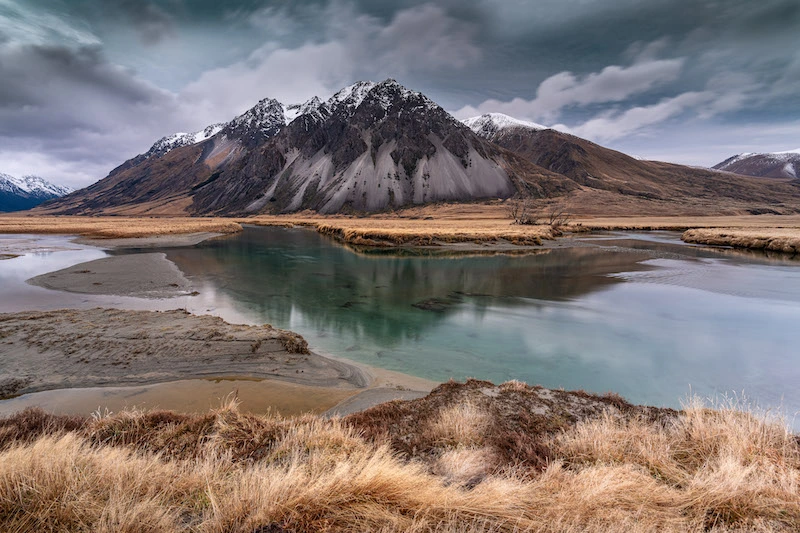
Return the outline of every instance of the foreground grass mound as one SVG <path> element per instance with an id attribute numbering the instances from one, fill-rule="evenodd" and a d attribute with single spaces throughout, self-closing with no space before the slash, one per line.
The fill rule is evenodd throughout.
<path id="1" fill-rule="evenodd" d="M 600 397 L 580 392 L 553 391 L 512 381 L 499 386 L 474 380 L 441 385 L 425 398 L 408 402 L 391 402 L 343 419 L 327 420 L 313 416 L 290 418 L 243 415 L 233 403 L 199 417 L 168 412 L 126 412 L 95 418 L 53 416 L 32 409 L 0 422 L 0 531 L 185 531 L 208 532 L 358 531 L 790 531 L 800 530 L 800 443 L 786 427 L 733 409 L 710 410 L 696 403 L 680 411 L 633 406 L 615 395 Z"/>

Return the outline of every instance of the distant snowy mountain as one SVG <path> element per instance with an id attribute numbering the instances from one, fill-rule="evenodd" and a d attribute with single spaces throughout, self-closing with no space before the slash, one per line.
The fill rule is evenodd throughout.
<path id="1" fill-rule="evenodd" d="M 744 153 L 736 155 L 714 166 L 714 169 L 722 170 L 751 176 L 794 179 L 800 177 L 800 148 L 793 150 L 771 153 Z"/>
<path id="2" fill-rule="evenodd" d="M 536 130 L 544 130 L 549 128 L 533 122 L 525 121 L 500 113 L 488 113 L 486 114 L 466 119 L 462 122 L 480 136 L 485 138 L 489 138 L 500 131 L 515 128 L 522 128 Z"/>
<path id="3" fill-rule="evenodd" d="M 0 172 L 0 212 L 16 211 L 29 209 L 48 200 L 66 195 L 72 192 L 71 188 L 55 185 L 40 177 L 29 175 L 18 178 Z"/>

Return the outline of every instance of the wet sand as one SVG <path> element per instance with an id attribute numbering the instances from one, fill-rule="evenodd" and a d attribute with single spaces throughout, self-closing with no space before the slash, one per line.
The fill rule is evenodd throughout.
<path id="1" fill-rule="evenodd" d="M 144 298 L 166 298 L 190 295 L 193 291 L 191 284 L 179 269 L 161 253 L 147 253 L 108 257 L 79 264 L 32 278 L 26 281 L 33 285 L 55 290 L 87 294 L 130 296 Z"/>
<path id="2" fill-rule="evenodd" d="M 80 387 L 140 385 L 194 378 L 229 376 L 244 376 L 270 378 L 311 386 L 356 389 L 368 387 L 371 378 L 359 367 L 306 352 L 303 337 L 268 326 L 231 325 L 217 317 L 192 315 L 184 311 L 130 311 L 107 309 L 69 310 L 0 314 L 0 399 L 45 390 Z"/>
<path id="3" fill-rule="evenodd" d="M 28 394 L 0 402 L 0 417 L 13 414 L 30 407 L 38 407 L 50 413 L 87 416 L 93 413 L 118 412 L 130 409 L 148 410 L 165 409 L 186 413 L 205 413 L 220 406 L 234 398 L 239 402 L 238 410 L 253 414 L 279 413 L 285 417 L 309 412 L 320 414 L 357 394 L 358 389 L 352 389 L 308 386 L 271 379 L 260 379 L 244 377 L 228 377 L 184 380 L 137 386 L 118 386 L 63 389 Z"/>
<path id="4" fill-rule="evenodd" d="M 75 239 L 74 242 L 98 247 L 108 249 L 135 249 L 164 248 L 188 246 L 193 246 L 209 239 L 221 237 L 227 234 L 210 232 L 195 232 L 197 233 L 156 235 L 145 237 L 115 238 L 102 238 L 80 237 Z"/>

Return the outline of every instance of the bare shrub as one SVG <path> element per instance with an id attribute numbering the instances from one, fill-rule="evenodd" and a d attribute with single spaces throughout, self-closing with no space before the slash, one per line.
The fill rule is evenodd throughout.
<path id="1" fill-rule="evenodd" d="M 521 225 L 537 225 L 539 221 L 533 200 L 529 198 L 514 198 L 506 201 L 508 213 L 514 224 Z"/>

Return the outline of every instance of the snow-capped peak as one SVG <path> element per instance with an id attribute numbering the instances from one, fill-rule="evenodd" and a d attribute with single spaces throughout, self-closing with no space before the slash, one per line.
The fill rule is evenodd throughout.
<path id="1" fill-rule="evenodd" d="M 166 136 L 155 142 L 145 155 L 149 157 L 155 156 L 160 157 L 177 148 L 194 144 L 201 142 L 217 134 L 225 125 L 224 123 L 219 123 L 208 126 L 200 131 L 189 133 L 181 132 Z"/>
<path id="2" fill-rule="evenodd" d="M 20 178 L 16 178 L 8 174 L 0 173 L 0 190 L 7 192 L 23 193 L 27 195 L 53 197 L 61 196 L 71 193 L 73 189 L 63 186 L 56 185 L 40 177 L 31 175 L 27 175 Z"/>
<path id="3" fill-rule="evenodd" d="M 782 155 L 800 155 L 800 148 L 797 149 L 779 152 L 775 152 L 775 154 Z"/>
<path id="4" fill-rule="evenodd" d="M 265 98 L 257 103 L 256 105 L 244 113 L 236 117 L 226 125 L 231 128 L 247 127 L 249 130 L 264 131 L 271 130 L 277 126 L 281 126 L 285 125 L 284 109 L 283 105 L 275 99 Z"/>
<path id="5" fill-rule="evenodd" d="M 377 85 L 371 81 L 359 81 L 352 85 L 346 87 L 337 92 L 325 102 L 326 106 L 332 108 L 344 105 L 352 109 L 357 108 L 363 101 L 367 94 Z"/>
<path id="6" fill-rule="evenodd" d="M 323 104 L 319 97 L 315 96 L 314 97 L 302 104 L 294 104 L 284 107 L 284 111 L 285 123 L 288 124 L 299 116 L 313 111 L 317 109 Z"/>
<path id="7" fill-rule="evenodd" d="M 500 113 L 488 113 L 483 115 L 466 119 L 462 122 L 480 136 L 484 137 L 488 137 L 502 130 L 510 128 L 524 128 L 536 130 L 541 130 L 548 129 L 546 126 L 532 122 L 522 120 Z"/>

